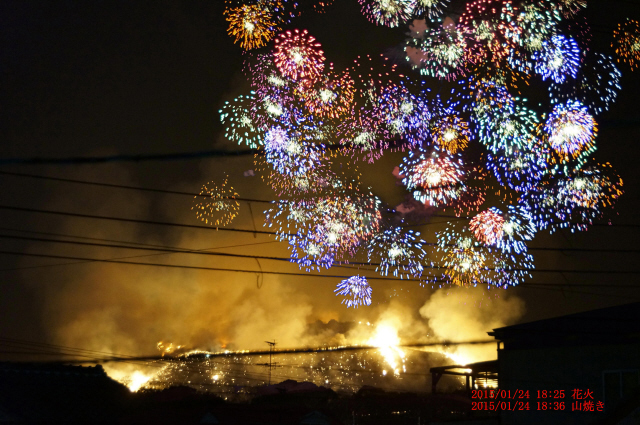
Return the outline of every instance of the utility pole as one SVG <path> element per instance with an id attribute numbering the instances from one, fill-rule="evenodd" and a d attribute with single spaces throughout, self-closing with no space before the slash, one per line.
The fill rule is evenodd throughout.
<path id="1" fill-rule="evenodd" d="M 276 341 L 275 339 L 272 341 L 265 341 L 269 346 L 269 363 L 258 363 L 259 366 L 269 366 L 269 385 L 271 385 L 271 369 L 276 368 L 278 363 L 276 363 L 272 362 L 272 358 L 273 350 L 275 349 L 276 345 Z"/>

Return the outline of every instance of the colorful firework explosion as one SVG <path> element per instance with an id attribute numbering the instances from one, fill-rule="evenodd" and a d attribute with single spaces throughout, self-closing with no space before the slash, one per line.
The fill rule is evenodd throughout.
<path id="1" fill-rule="evenodd" d="M 587 166 L 580 170 L 575 170 L 567 174 L 560 175 L 554 180 L 547 181 L 536 191 L 531 191 L 526 194 L 525 201 L 534 218 L 536 227 L 540 229 L 549 229 L 551 233 L 559 229 L 567 228 L 573 231 L 584 231 L 596 220 L 602 217 L 604 210 L 612 207 L 617 200 L 623 193 L 623 181 L 613 170 L 610 164 L 607 163 Z"/>
<path id="2" fill-rule="evenodd" d="M 446 24 L 434 29 L 430 29 L 424 34 L 423 38 L 413 38 L 408 41 L 404 51 L 407 53 L 407 60 L 411 63 L 414 68 L 419 68 L 421 74 L 433 77 L 440 79 L 451 80 L 465 74 L 465 50 L 467 46 L 463 32 L 453 24 Z"/>
<path id="3" fill-rule="evenodd" d="M 460 156 L 448 155 L 435 149 L 429 154 L 423 151 L 410 152 L 408 157 L 404 158 L 400 168 L 400 173 L 404 177 L 402 181 L 413 194 L 414 198 L 420 202 L 434 206 L 439 206 L 451 204 L 453 200 L 457 199 L 460 193 L 459 188 L 463 185 L 464 173 L 463 164 Z"/>
<path id="4" fill-rule="evenodd" d="M 438 244 L 438 251 L 442 253 L 443 274 L 452 284 L 460 286 L 492 285 L 501 287 L 514 286 L 522 282 L 527 276 L 531 277 L 530 271 L 534 268 L 532 255 L 523 252 L 516 255 L 496 248 L 490 247 L 478 242 L 466 226 L 459 230 L 452 226 L 443 231 L 437 233 Z"/>
<path id="5" fill-rule="evenodd" d="M 544 42 L 540 50 L 534 53 L 533 57 L 535 61 L 534 70 L 545 80 L 548 78 L 559 84 L 564 82 L 568 77 L 575 78 L 580 66 L 580 51 L 577 43 L 571 38 L 566 37 L 562 35 L 555 35 L 549 40 Z"/>
<path id="6" fill-rule="evenodd" d="M 413 13 L 418 16 L 425 15 L 432 19 L 436 18 L 442 14 L 447 6 L 450 0 L 415 0 L 414 8 Z"/>
<path id="7" fill-rule="evenodd" d="M 420 232 L 406 231 L 399 227 L 395 227 L 376 234 L 371 238 L 367 246 L 368 258 L 368 262 L 380 261 L 375 270 L 382 275 L 386 277 L 391 269 L 393 276 L 402 278 L 420 278 L 424 270 L 423 264 L 425 255 L 423 246 L 426 242 L 419 238 Z"/>
<path id="8" fill-rule="evenodd" d="M 504 251 L 509 252 L 513 251 L 517 254 L 524 253 L 527 249 L 524 241 L 532 240 L 536 232 L 532 217 L 525 206 L 520 206 L 508 205 L 508 213 L 504 214 L 496 206 L 482 212 L 471 219 L 469 228 L 478 241 L 488 246 L 493 246 Z"/>
<path id="9" fill-rule="evenodd" d="M 559 103 L 569 100 L 576 100 L 587 106 L 593 114 L 599 114 L 609 109 L 610 104 L 614 103 L 621 89 L 619 81 L 622 75 L 613 62 L 611 57 L 598 53 L 596 53 L 587 57 L 584 64 L 579 71 L 575 83 L 566 84 L 558 84 L 552 83 L 549 88 L 550 96 L 552 104 Z"/>
<path id="10" fill-rule="evenodd" d="M 414 10 L 415 0 L 358 0 L 362 7 L 362 13 L 373 23 L 390 27 L 396 27 L 408 21 Z"/>
<path id="11" fill-rule="evenodd" d="M 487 168 L 491 171 L 498 181 L 501 186 L 509 187 L 517 192 L 526 192 L 533 189 L 550 170 L 549 162 L 549 149 L 538 139 L 532 136 L 525 139 L 521 139 L 519 144 L 507 149 L 503 149 L 494 154 L 491 153 L 487 155 Z"/>
<path id="12" fill-rule="evenodd" d="M 450 154 L 454 154 L 465 149 L 468 145 L 471 135 L 468 124 L 457 115 L 453 109 L 449 109 L 440 117 L 435 120 L 431 127 L 431 133 L 433 141 L 442 151 Z"/>
<path id="13" fill-rule="evenodd" d="M 281 34 L 275 39 L 274 58 L 274 63 L 282 75 L 293 80 L 309 84 L 313 84 L 320 76 L 324 68 L 324 52 L 320 49 L 321 45 L 305 30 L 300 31 L 296 29 L 292 31 L 287 31 Z"/>
<path id="14" fill-rule="evenodd" d="M 568 161 L 570 156 L 576 159 L 595 150 L 594 140 L 597 133 L 597 126 L 593 117 L 581 103 L 576 101 L 570 101 L 564 104 L 559 104 L 555 106 L 552 112 L 549 116 L 544 126 L 544 130 L 548 136 L 549 144 L 561 158 L 559 159 L 564 162 Z"/>
<path id="15" fill-rule="evenodd" d="M 343 304 L 346 304 L 348 308 L 352 307 L 356 308 L 360 305 L 371 305 L 371 299 L 372 289 L 369 285 L 366 278 L 357 275 L 344 280 L 339 283 L 334 291 L 337 295 L 341 295 L 345 297 L 342 301 Z"/>
<path id="16" fill-rule="evenodd" d="M 318 118 L 330 118 L 335 119 L 348 114 L 352 110 L 355 92 L 354 83 L 348 72 L 344 71 L 341 75 L 336 75 L 331 72 L 318 79 L 317 83 L 300 93 L 308 110 Z"/>

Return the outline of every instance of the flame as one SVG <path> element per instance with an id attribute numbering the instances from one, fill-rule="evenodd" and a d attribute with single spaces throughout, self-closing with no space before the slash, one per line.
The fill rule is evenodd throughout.
<path id="1" fill-rule="evenodd" d="M 400 363 L 402 363 L 402 371 L 406 371 L 404 363 L 405 355 L 404 351 L 399 348 L 400 340 L 397 334 L 397 329 L 388 323 L 380 323 L 377 326 L 373 337 L 369 339 L 368 344 L 380 348 L 380 352 L 383 357 L 396 376 L 400 373 Z M 383 370 L 383 375 L 387 374 L 387 370 Z"/>
<path id="2" fill-rule="evenodd" d="M 136 392 L 146 384 L 151 378 L 151 376 L 146 375 L 139 371 L 135 371 L 131 376 L 128 382 L 127 386 L 131 392 Z"/>

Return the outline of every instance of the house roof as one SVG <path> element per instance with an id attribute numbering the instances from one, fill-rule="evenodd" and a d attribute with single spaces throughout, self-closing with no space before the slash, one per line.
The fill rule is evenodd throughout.
<path id="1" fill-rule="evenodd" d="M 611 307 L 525 323 L 495 329 L 487 334 L 504 343 L 504 349 L 510 349 L 572 345 L 590 345 L 634 343 L 640 342 L 640 302 Z"/>

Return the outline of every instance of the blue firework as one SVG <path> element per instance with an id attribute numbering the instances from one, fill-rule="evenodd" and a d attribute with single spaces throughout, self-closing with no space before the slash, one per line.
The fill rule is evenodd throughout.
<path id="1" fill-rule="evenodd" d="M 548 78 L 559 84 L 564 82 L 568 78 L 575 78 L 580 66 L 580 51 L 577 42 L 571 38 L 560 35 L 554 35 L 548 40 L 544 42 L 540 50 L 534 53 L 533 58 L 535 62 L 534 69 L 545 81 Z"/>
<path id="2" fill-rule="evenodd" d="M 337 296 L 341 294 L 344 298 L 341 303 L 346 304 L 347 308 L 352 307 L 356 308 L 361 305 L 371 305 L 371 299 L 372 289 L 369 285 L 366 278 L 358 275 L 356 275 L 344 280 L 339 283 L 334 291 Z"/>

